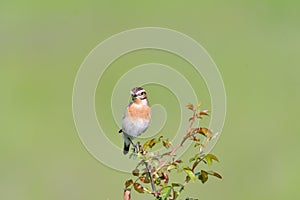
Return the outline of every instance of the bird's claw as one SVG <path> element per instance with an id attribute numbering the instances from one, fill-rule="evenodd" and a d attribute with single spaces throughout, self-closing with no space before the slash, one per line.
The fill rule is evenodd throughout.
<path id="1" fill-rule="evenodd" d="M 134 145 L 133 143 L 134 151 L 134 153 L 138 153 L 140 150 L 140 142 L 138 142 Z"/>

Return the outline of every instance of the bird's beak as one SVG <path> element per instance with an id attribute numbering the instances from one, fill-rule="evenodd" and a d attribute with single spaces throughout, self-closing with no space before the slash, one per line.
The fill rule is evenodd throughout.
<path id="1" fill-rule="evenodd" d="M 130 95 L 132 96 L 132 99 L 136 98 L 138 96 L 135 94 Z"/>

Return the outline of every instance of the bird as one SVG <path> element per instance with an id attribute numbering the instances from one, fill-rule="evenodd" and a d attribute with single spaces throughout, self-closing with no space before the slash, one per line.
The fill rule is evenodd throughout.
<path id="1" fill-rule="evenodd" d="M 131 95 L 131 101 L 127 107 L 126 107 L 122 120 L 122 127 L 119 131 L 119 133 L 123 133 L 122 137 L 124 141 L 123 154 L 126 155 L 129 151 L 129 150 L 131 143 L 134 147 L 134 150 L 137 151 L 137 145 L 133 144 L 133 139 L 134 139 L 139 136 L 146 131 L 150 124 L 151 118 L 151 110 L 147 96 L 147 94 L 145 90 L 141 87 L 135 87 L 130 91 Z"/>

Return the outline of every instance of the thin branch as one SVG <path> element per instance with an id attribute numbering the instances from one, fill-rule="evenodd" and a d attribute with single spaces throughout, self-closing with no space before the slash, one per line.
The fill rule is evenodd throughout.
<path id="1" fill-rule="evenodd" d="M 196 133 L 191 134 L 192 130 L 194 129 L 192 128 L 196 118 L 196 111 L 194 111 L 194 114 L 192 120 L 191 118 L 191 122 L 189 128 L 186 133 L 185 136 L 179 145 L 174 149 L 170 152 L 169 156 L 172 157 L 177 150 L 181 147 L 182 147 L 186 140 L 190 137 L 195 135 Z M 164 167 L 168 162 L 168 160 L 167 160 L 157 168 L 154 173 L 156 173 Z"/>
<path id="2" fill-rule="evenodd" d="M 149 168 L 148 162 L 144 161 L 145 166 L 150 179 L 152 190 L 154 192 L 154 196 L 157 197 L 158 195 L 155 184 L 153 180 L 152 175 Z"/>

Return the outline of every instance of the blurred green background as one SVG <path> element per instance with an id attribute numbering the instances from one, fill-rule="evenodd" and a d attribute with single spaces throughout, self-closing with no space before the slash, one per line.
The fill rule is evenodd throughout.
<path id="1" fill-rule="evenodd" d="M 205 186 L 200 183 L 192 184 L 183 195 L 207 199 L 273 199 L 300 199 L 300 174 L 299 143 L 300 137 L 297 123 L 299 116 L 300 55 L 300 1 L 259 0 L 247 1 L 139 1 L 135 0 L 127 1 L 15 1 L 1 0 L 0 5 L 0 144 L 0 199 L 7 200 L 93 199 L 121 199 L 124 180 L 128 179 L 128 174 L 113 170 L 101 164 L 90 155 L 80 141 L 72 117 L 72 91 L 76 73 L 87 54 L 99 43 L 114 34 L 132 28 L 148 26 L 156 26 L 174 29 L 189 35 L 205 47 L 218 66 L 225 84 L 227 95 L 227 117 L 224 129 L 219 141 L 213 151 L 220 159 L 220 163 L 213 166 L 225 177 L 222 181 L 211 178 Z M 97 112 L 109 112 L 97 104 Z M 170 65 L 174 58 L 163 57 Z M 156 56 L 154 61 L 159 62 L 160 56 Z M 199 97 L 206 102 L 209 97 Z M 144 62 L 149 62 L 151 57 L 147 57 Z M 134 195 L 135 199 L 141 199 L 141 196 Z M 119 137 L 115 143 L 121 142 Z"/>

